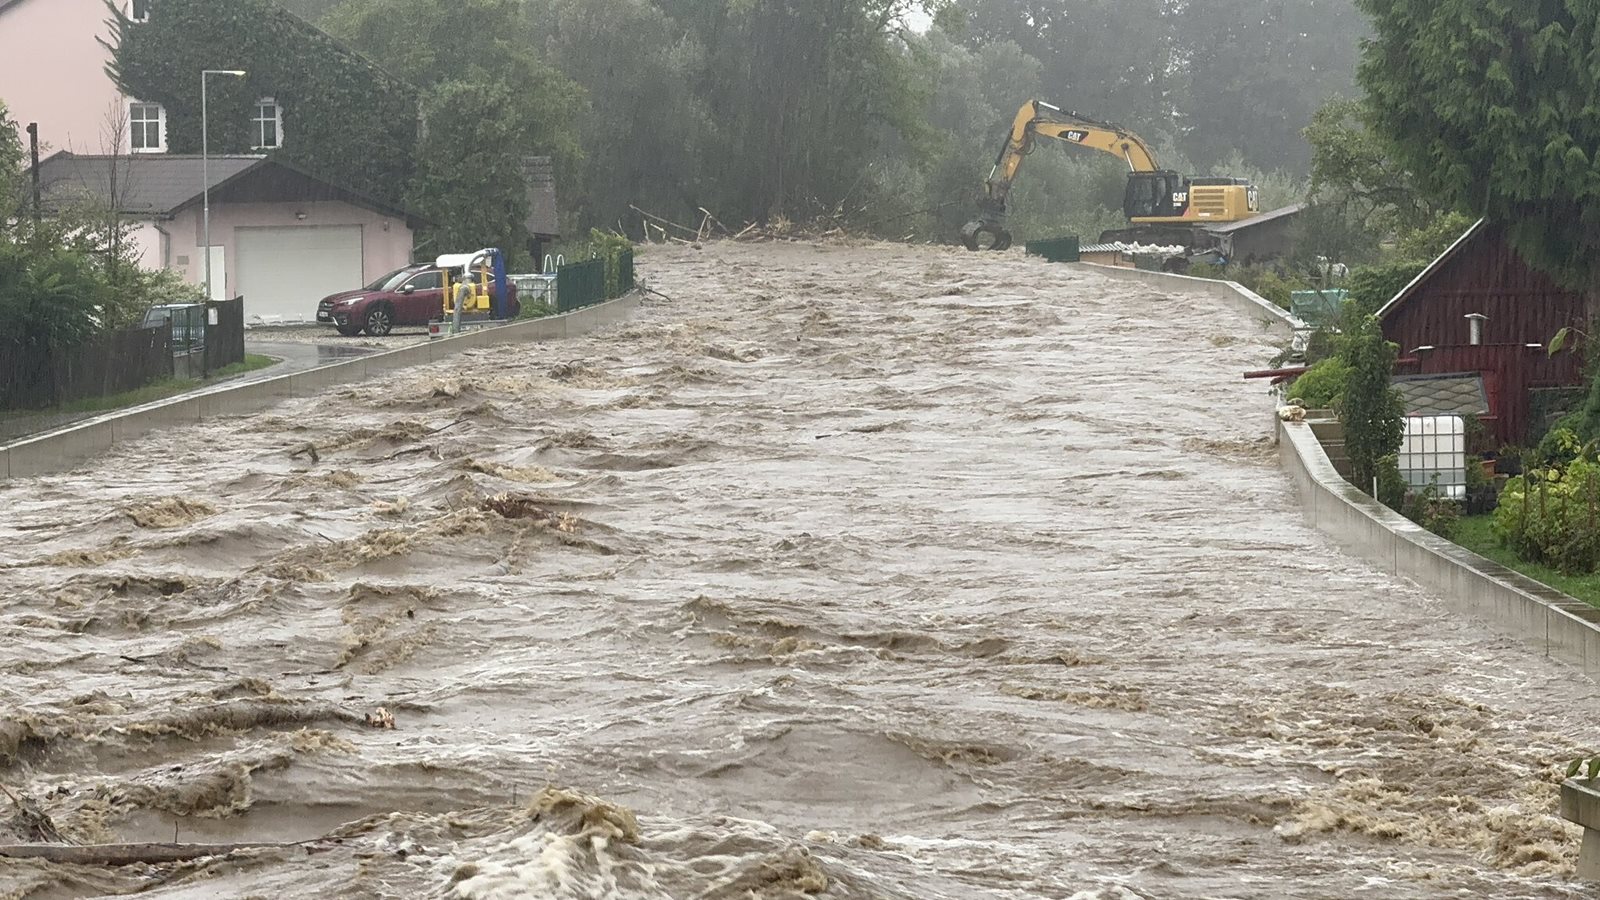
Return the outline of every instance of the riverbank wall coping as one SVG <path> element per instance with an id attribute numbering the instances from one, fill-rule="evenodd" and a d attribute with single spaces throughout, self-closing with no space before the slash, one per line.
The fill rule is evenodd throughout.
<path id="1" fill-rule="evenodd" d="M 153 431 L 220 417 L 255 413 L 288 399 L 312 396 L 334 386 L 353 383 L 403 368 L 438 361 L 469 350 L 515 343 L 543 342 L 581 335 L 625 320 L 639 307 L 644 292 L 636 290 L 612 301 L 557 315 L 515 323 L 424 342 L 295 373 L 210 389 L 99 416 L 62 429 L 0 446 L 0 479 L 13 479 L 68 470 L 108 451 L 116 445 Z"/>
<path id="2" fill-rule="evenodd" d="M 1309 422 L 1277 422 L 1280 464 L 1295 484 L 1306 521 L 1335 539 L 1341 546 L 1394 575 L 1409 579 L 1456 611 L 1481 620 L 1548 656 L 1581 668 L 1588 677 L 1600 680 L 1600 610 L 1429 532 L 1370 497 L 1342 478 L 1317 439 Z"/>

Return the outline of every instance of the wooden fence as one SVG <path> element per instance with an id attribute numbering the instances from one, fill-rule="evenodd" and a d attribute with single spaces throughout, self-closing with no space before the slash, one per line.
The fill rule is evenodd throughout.
<path id="1" fill-rule="evenodd" d="M 44 409 L 76 401 L 133 390 L 158 379 L 170 377 L 174 373 L 170 325 L 148 328 L 136 328 L 106 334 L 88 342 L 67 348 L 53 348 L 43 341 L 0 338 L 0 410 Z"/>
<path id="2" fill-rule="evenodd" d="M 185 352 L 188 334 L 175 342 L 171 322 L 159 326 L 134 328 L 106 334 L 85 343 L 65 348 L 52 347 L 44 342 L 0 337 L 0 411 L 46 409 L 82 400 L 132 391 L 159 379 L 172 378 L 177 371 L 174 354 Z M 207 374 L 245 359 L 243 297 L 205 305 L 204 347 L 195 349 L 182 368 L 183 375 L 200 374 L 201 354 Z"/>

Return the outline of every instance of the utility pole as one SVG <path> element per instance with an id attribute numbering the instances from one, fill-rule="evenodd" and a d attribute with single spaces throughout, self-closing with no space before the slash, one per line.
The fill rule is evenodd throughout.
<path id="1" fill-rule="evenodd" d="M 36 228 L 42 224 L 41 183 L 38 133 L 38 123 L 28 124 L 26 130 L 30 138 L 32 194 L 33 213 Z"/>

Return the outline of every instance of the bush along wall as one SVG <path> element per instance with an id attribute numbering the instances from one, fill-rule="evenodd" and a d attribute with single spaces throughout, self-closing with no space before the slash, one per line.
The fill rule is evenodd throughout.
<path id="1" fill-rule="evenodd" d="M 202 148 L 200 72 L 205 69 L 243 69 L 246 77 L 212 76 L 208 81 L 209 140 L 212 154 L 253 154 L 252 121 L 256 100 L 270 96 L 283 110 L 283 148 L 270 152 L 274 157 L 339 186 L 396 204 L 414 171 L 419 133 L 418 92 L 270 0 L 152 0 L 149 22 L 133 23 L 113 0 L 107 2 L 113 36 L 108 74 L 126 95 L 166 107 L 169 153 L 198 154 Z"/>
<path id="2" fill-rule="evenodd" d="M 1600 568 L 1600 464 L 1580 456 L 1562 466 L 1534 470 L 1508 481 L 1495 514 L 1494 528 L 1498 537 L 1522 559 L 1547 565 L 1569 575 L 1591 573 Z"/>

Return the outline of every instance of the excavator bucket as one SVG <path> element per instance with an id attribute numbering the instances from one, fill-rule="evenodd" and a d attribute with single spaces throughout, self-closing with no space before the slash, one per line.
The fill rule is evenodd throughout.
<path id="1" fill-rule="evenodd" d="M 970 251 L 978 251 L 983 249 L 983 236 L 988 235 L 991 241 L 987 249 L 994 251 L 1002 251 L 1010 248 L 1013 242 L 1012 234 L 1004 227 L 979 219 L 968 223 L 962 228 L 961 235 L 964 246 Z"/>

